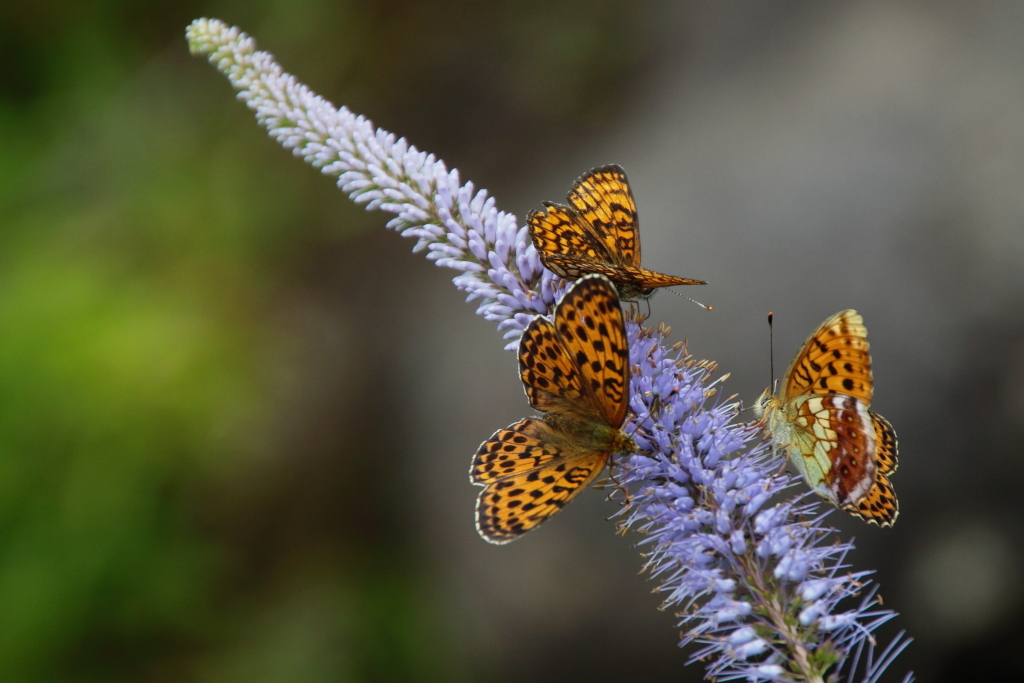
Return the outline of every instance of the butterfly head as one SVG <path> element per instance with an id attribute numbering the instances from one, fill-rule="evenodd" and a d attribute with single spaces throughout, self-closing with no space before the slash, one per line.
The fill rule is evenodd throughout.
<path id="1" fill-rule="evenodd" d="M 610 449 L 614 455 L 627 455 L 635 453 L 639 450 L 635 440 L 630 435 L 620 431 L 615 436 Z"/>
<path id="2" fill-rule="evenodd" d="M 771 387 L 764 389 L 764 391 L 752 406 L 754 413 L 758 419 L 762 419 L 773 408 L 779 404 L 779 399 L 773 395 Z"/>

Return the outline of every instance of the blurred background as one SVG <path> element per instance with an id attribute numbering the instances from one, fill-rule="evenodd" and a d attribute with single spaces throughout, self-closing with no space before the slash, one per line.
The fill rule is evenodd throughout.
<path id="1" fill-rule="evenodd" d="M 711 282 L 684 292 L 715 306 L 711 314 L 665 292 L 652 299 L 653 321 L 665 320 L 696 357 L 717 360 L 748 405 L 769 382 L 767 311 L 774 311 L 777 373 L 815 326 L 838 309 L 857 308 L 871 331 L 878 409 L 900 434 L 899 524 L 885 531 L 836 514 L 830 520 L 858 542 L 853 567 L 875 568 L 885 601 L 916 640 L 892 670 L 892 681 L 912 667 L 925 682 L 1009 675 L 1021 643 L 1024 495 L 1024 4 L 1012 0 L 680 1 L 265 0 L 253 2 L 15 0 L 0 5 L 0 679 L 7 681 L 544 681 L 701 680 L 702 666 L 685 667 L 672 614 L 660 611 L 632 540 L 613 534 L 613 504 L 591 491 L 540 530 L 507 547 L 491 547 L 476 536 L 468 464 L 481 440 L 530 411 L 499 333 L 409 243 L 384 229 L 385 215 L 360 211 L 323 176 L 272 143 L 212 66 L 188 54 L 183 30 L 194 17 L 214 16 L 242 27 L 311 88 L 438 155 L 521 217 L 544 200 L 562 201 L 574 178 L 593 166 L 618 162 L 628 170 L 640 212 L 646 267 Z"/>

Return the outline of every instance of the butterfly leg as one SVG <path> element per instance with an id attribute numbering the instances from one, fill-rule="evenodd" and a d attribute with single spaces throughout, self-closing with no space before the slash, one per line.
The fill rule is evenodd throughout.
<path id="1" fill-rule="evenodd" d="M 789 463 L 789 458 L 784 458 L 775 476 L 780 477 L 784 475 L 786 471 L 786 468 Z"/>
<path id="2" fill-rule="evenodd" d="M 623 510 L 632 507 L 633 498 L 626 487 L 617 480 L 614 473 L 615 469 L 618 465 L 617 456 L 612 455 L 609 462 L 609 480 L 614 484 L 613 489 L 620 491 L 623 497 L 622 506 Z M 621 519 L 616 521 L 617 526 L 616 533 L 624 536 L 629 530 L 627 523 Z"/>

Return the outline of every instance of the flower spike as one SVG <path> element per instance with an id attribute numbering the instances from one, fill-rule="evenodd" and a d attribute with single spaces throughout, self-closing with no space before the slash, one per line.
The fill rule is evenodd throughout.
<path id="1" fill-rule="evenodd" d="M 683 346 L 668 344 L 668 328 L 642 328 L 632 316 L 626 323 L 632 373 L 625 431 L 642 452 L 616 459 L 611 474 L 623 503 L 619 525 L 641 532 L 647 571 L 659 580 L 665 607 L 679 610 L 682 645 L 697 644 L 691 661 L 705 661 L 707 677 L 718 680 L 809 681 L 839 680 L 874 683 L 909 642 L 901 633 L 876 655 L 875 629 L 897 615 L 880 607 L 864 571 L 850 571 L 845 559 L 853 543 L 837 543 L 812 495 L 788 493 L 796 480 L 780 472 L 780 461 L 765 443 L 755 443 L 756 431 L 737 419 L 739 404 L 714 399 L 716 364 L 692 360 Z M 335 181 L 355 202 L 393 214 L 388 227 L 417 240 L 414 247 L 438 265 L 459 271 L 453 282 L 479 304 L 478 313 L 498 325 L 514 350 L 523 331 L 536 315 L 549 315 L 568 284 L 543 267 L 526 229 L 513 215 L 498 210 L 493 199 L 439 160 L 344 108 L 337 108 L 284 72 L 268 53 L 257 51 L 253 39 L 216 19 L 198 19 L 186 31 L 192 53 L 204 55 L 222 72 L 273 138 Z"/>

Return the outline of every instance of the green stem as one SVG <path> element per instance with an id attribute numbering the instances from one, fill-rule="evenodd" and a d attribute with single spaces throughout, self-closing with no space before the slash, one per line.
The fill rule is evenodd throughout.
<path id="1" fill-rule="evenodd" d="M 789 660 L 795 667 L 802 680 L 811 683 L 824 683 L 823 673 L 812 661 L 811 656 L 797 630 L 786 618 L 786 614 L 778 598 L 778 586 L 772 587 L 765 585 L 763 573 L 749 551 L 741 558 L 744 565 L 743 574 L 753 582 L 752 591 L 760 603 L 771 628 L 790 653 Z"/>

